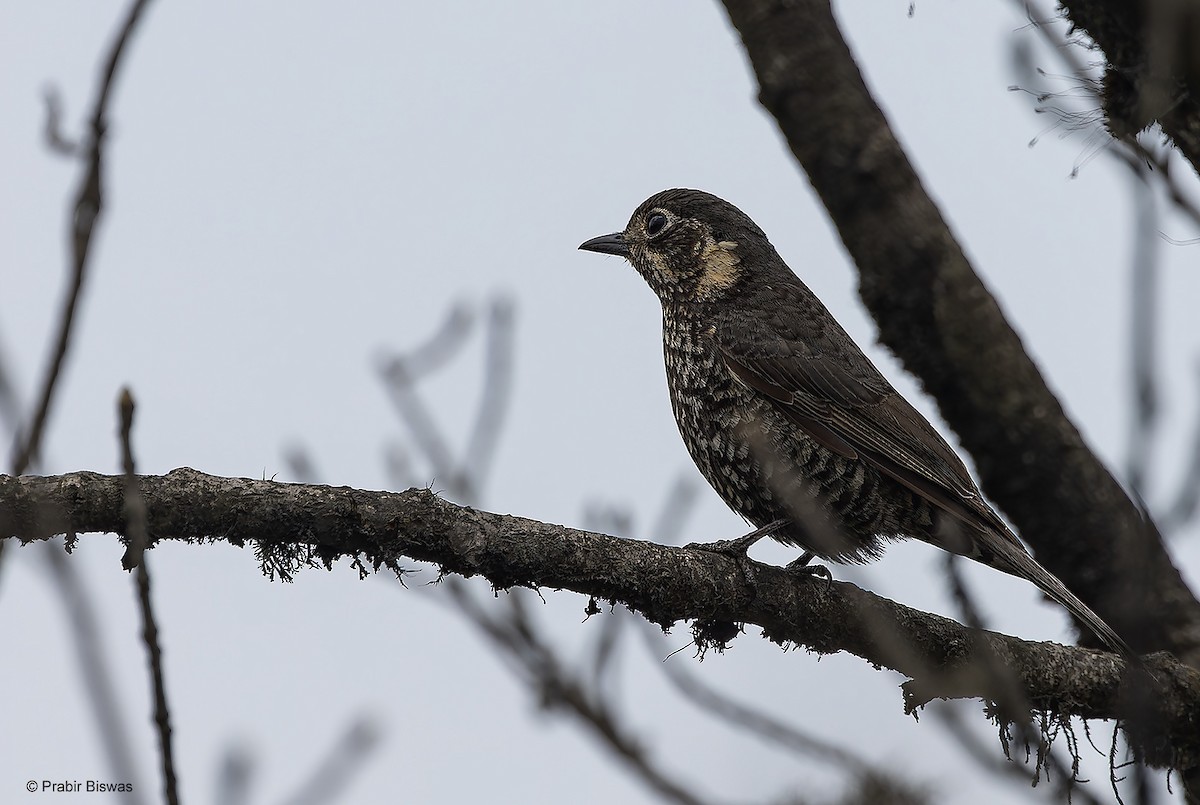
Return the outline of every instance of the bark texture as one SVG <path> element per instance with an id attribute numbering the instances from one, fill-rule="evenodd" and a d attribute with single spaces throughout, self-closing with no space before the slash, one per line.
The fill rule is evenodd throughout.
<path id="1" fill-rule="evenodd" d="M 974 459 L 984 491 L 1010 517 L 1039 560 L 1140 651 L 1169 649 L 1189 664 L 1200 668 L 1200 607 L 1169 558 L 1158 533 L 1082 439 L 967 258 L 904 153 L 864 81 L 827 2 L 819 0 L 725 0 L 731 20 L 741 36 L 760 87 L 760 102 L 776 119 L 790 147 L 826 207 L 860 273 L 860 295 L 880 327 L 880 339 L 922 383 Z"/>
<path id="2" fill-rule="evenodd" d="M 1103 53 L 1106 61 L 1103 98 L 1105 118 L 1111 132 L 1118 137 L 1132 136 L 1157 122 L 1194 169 L 1200 162 L 1200 105 L 1196 101 L 1200 78 L 1200 7 L 1190 0 L 1063 0 L 1061 7 L 1076 30 L 1087 35 Z"/>
<path id="3" fill-rule="evenodd" d="M 365 566 L 400 568 L 406 557 L 436 563 L 445 572 L 483 576 L 499 589 L 517 586 L 564 589 L 629 606 L 664 627 L 692 619 L 694 632 L 711 646 L 737 633 L 734 624 L 756 624 L 774 643 L 803 646 L 819 654 L 846 651 L 911 677 L 904 690 L 908 709 L 937 698 L 979 697 L 997 702 L 1011 715 L 1017 707 L 1048 711 L 1056 717 L 1122 718 L 1151 763 L 1186 768 L 1200 760 L 1200 674 L 1162 653 L 1147 660 L 1158 682 L 1126 667 L 1116 655 L 972 630 L 946 618 L 908 608 L 852 586 L 702 551 L 614 537 L 454 505 L 421 488 L 396 493 L 212 476 L 181 468 L 163 476 L 139 476 L 151 545 L 167 540 L 255 545 L 267 572 L 288 577 L 307 560 L 328 563 L 350 556 Z M 50 477 L 0 477 L 0 537 L 30 542 L 58 534 L 125 533 L 125 477 L 80 472 Z"/>

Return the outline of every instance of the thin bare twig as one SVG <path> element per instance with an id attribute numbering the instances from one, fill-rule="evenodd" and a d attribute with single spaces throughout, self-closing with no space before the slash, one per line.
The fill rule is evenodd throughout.
<path id="1" fill-rule="evenodd" d="M 485 348 L 484 379 L 480 402 L 463 457 L 461 473 L 470 478 L 470 487 L 477 497 L 482 495 L 483 485 L 489 473 L 512 394 L 515 349 L 514 338 L 515 309 L 512 300 L 502 295 L 492 299 L 488 312 Z"/>
<path id="2" fill-rule="evenodd" d="M 443 365 L 461 349 L 476 320 L 470 308 L 460 302 L 452 307 L 441 325 L 424 343 L 405 353 L 391 356 L 380 361 L 379 370 L 385 386 L 401 420 L 406 424 L 414 441 L 429 463 L 435 480 L 459 500 L 470 501 L 474 496 L 465 478 L 460 477 L 448 443 L 438 427 L 430 411 L 416 391 L 417 380 Z"/>
<path id="3" fill-rule="evenodd" d="M 678 544 L 688 517 L 694 509 L 699 496 L 699 488 L 690 475 L 682 474 L 676 477 L 668 489 L 658 512 L 649 531 L 645 533 L 635 527 L 635 515 L 629 508 L 622 505 L 599 501 L 588 502 L 583 509 L 582 523 L 585 529 L 622 536 L 640 536 L 651 539 L 660 544 L 671 545 Z"/>
<path id="4" fill-rule="evenodd" d="M 16 386 L 11 377 L 8 370 L 2 343 L 0 343 L 0 419 L 14 434 L 19 427 L 21 406 L 17 395 Z"/>
<path id="5" fill-rule="evenodd" d="M 55 543 L 46 543 L 43 554 L 58 590 L 57 599 L 64 608 L 82 684 L 86 693 L 99 734 L 101 746 L 116 781 L 131 783 L 132 789 L 123 794 L 128 805 L 145 805 L 144 787 L 139 781 L 138 769 L 129 738 L 130 732 L 123 720 L 112 672 L 104 651 L 97 616 L 98 610 L 79 577 L 75 565 L 69 561 L 61 546 Z"/>
<path id="6" fill-rule="evenodd" d="M 1048 778 L 1051 771 L 1057 772 L 1061 785 L 1068 794 L 1073 792 L 1079 780 L 1073 769 L 1068 769 L 1053 753 L 1045 731 L 1036 729 L 1029 716 L 1033 709 L 1012 669 L 1004 665 L 984 641 L 977 639 L 974 648 L 983 659 L 978 663 L 978 672 L 988 675 L 989 687 L 998 692 L 997 702 L 1002 730 L 1015 725 L 1018 743 L 1025 746 L 1036 745 L 1038 761 L 1034 770 L 1034 784 L 1039 780 L 1044 769 Z M 960 618 L 980 636 L 986 627 L 963 578 L 959 571 L 959 557 L 948 553 L 944 557 L 944 570 L 950 585 L 952 595 L 960 611 Z M 1078 766 L 1078 755 L 1074 755 L 1074 766 Z M 949 723 L 943 718 L 942 724 Z"/>
<path id="7" fill-rule="evenodd" d="M 21 475 L 37 458 L 57 386 L 70 344 L 74 322 L 84 282 L 95 227 L 103 208 L 102 177 L 103 147 L 107 129 L 108 105 L 118 68 L 126 48 L 149 0 L 134 0 L 120 28 L 106 62 L 85 145 L 81 149 L 87 160 L 77 192 L 71 220 L 72 254 L 70 283 L 60 316 L 59 327 L 51 356 L 46 368 L 34 412 L 29 424 L 17 437 L 12 466 L 14 475 Z M 48 113 L 48 120 L 54 112 L 52 107 Z"/>
<path id="8" fill-rule="evenodd" d="M 151 580 L 144 553 L 147 545 L 147 514 L 145 501 L 141 494 L 131 443 L 131 436 L 135 403 L 128 387 L 122 389 L 119 400 L 120 438 L 125 479 L 125 499 L 126 531 L 130 543 L 121 564 L 127 569 L 134 569 L 143 628 L 142 635 L 147 654 L 154 695 L 154 720 L 158 733 L 164 797 L 168 805 L 179 805 L 179 795 L 173 755 L 170 710 L 165 689 L 161 647 L 151 597 Z"/>
<path id="9" fill-rule="evenodd" d="M 62 124 L 63 112 L 63 104 L 61 95 L 55 86 L 46 86 L 43 95 L 46 111 L 45 123 L 43 131 L 45 141 L 48 147 L 56 153 L 65 156 L 78 156 L 82 150 L 78 142 L 68 139 L 64 133 Z"/>
<path id="10" fill-rule="evenodd" d="M 663 544 L 673 545 L 678 544 L 688 519 L 692 512 L 699 497 L 700 489 L 690 475 L 678 475 L 669 489 L 648 537 Z"/>
<path id="11" fill-rule="evenodd" d="M 591 673 L 591 684 L 597 690 L 609 696 L 613 693 L 614 680 L 618 677 L 612 671 L 617 665 L 617 660 L 626 621 L 634 616 L 624 607 L 612 606 L 607 614 L 601 619 L 599 632 L 590 646 L 591 662 L 584 662 L 584 667 L 589 668 Z M 598 614 L 594 598 L 589 601 L 589 607 L 585 611 L 589 617 L 594 614 Z"/>
<path id="12" fill-rule="evenodd" d="M 462 463 L 456 463 L 430 412 L 416 391 L 416 381 L 422 369 L 445 362 L 462 344 L 468 325 L 460 306 L 453 309 L 445 324 L 422 348 L 386 361 L 381 369 L 388 390 L 415 443 L 434 470 L 439 486 L 445 485 L 450 496 L 466 504 L 478 504 L 511 396 L 514 348 L 514 317 L 512 303 L 503 297 L 492 300 L 487 321 L 483 390 Z M 691 805 L 701 805 L 705 801 L 653 764 L 644 748 L 625 729 L 604 694 L 605 682 L 619 634 L 614 618 L 608 620 L 594 649 L 590 687 L 567 673 L 552 648 L 540 636 L 522 608 L 519 592 L 508 596 L 509 605 L 502 614 L 491 615 L 476 602 L 466 585 L 452 578 L 442 580 L 458 610 L 501 650 L 531 689 L 539 692 L 543 705 L 572 711 L 598 737 L 648 786 L 668 800 Z M 396 459 L 394 473 L 408 472 L 407 456 L 389 452 Z M 411 363 L 415 355 L 419 364 L 415 370 Z"/>
<path id="13" fill-rule="evenodd" d="M 437 426 L 427 406 L 415 391 L 415 381 L 408 368 L 403 357 L 396 356 L 381 364 L 380 373 L 385 382 L 385 386 L 401 420 L 407 424 L 413 439 L 427 458 L 436 482 L 457 499 L 470 500 L 471 496 L 455 472 L 455 465 L 448 445 Z"/>
<path id="14" fill-rule="evenodd" d="M 634 513 L 622 505 L 598 501 L 585 504 L 582 515 L 582 527 L 588 530 L 620 536 L 631 536 L 634 532 Z"/>
<path id="15" fill-rule="evenodd" d="M 285 805 L 318 805 L 335 802 L 378 745 L 380 739 L 379 728 L 371 719 L 363 717 L 352 722 L 322 762 L 318 763 L 310 777 L 298 788 L 298 793 L 285 800 Z"/>
<path id="16" fill-rule="evenodd" d="M 644 620 L 641 629 L 648 652 L 660 660 L 666 676 L 676 689 L 702 711 L 796 754 L 841 767 L 859 776 L 871 774 L 884 776 L 882 769 L 877 768 L 850 750 L 805 732 L 767 713 L 736 701 L 719 691 L 701 682 L 681 665 L 662 658 L 666 646 L 661 632 Z"/>
<path id="17" fill-rule="evenodd" d="M 518 596 L 509 596 L 510 606 L 506 615 L 492 616 L 480 606 L 457 579 L 445 579 L 445 583 L 460 610 L 512 664 L 530 688 L 539 692 L 543 706 L 571 712 L 651 789 L 667 800 L 685 805 L 700 805 L 709 801 L 679 781 L 672 779 L 652 762 L 642 744 L 624 728 L 609 702 L 595 687 L 589 688 L 564 669 L 551 648 L 542 641 L 526 616 Z"/>
<path id="18" fill-rule="evenodd" d="M 407 351 L 404 356 L 406 369 L 415 380 L 429 375 L 446 365 L 464 346 L 467 338 L 474 329 L 477 319 L 475 312 L 468 304 L 460 300 L 453 304 L 437 330 L 422 343 Z"/>
<path id="19" fill-rule="evenodd" d="M 1087 134 L 1088 141 L 1103 140 L 1102 150 L 1129 170 L 1134 180 L 1134 251 L 1131 264 L 1131 345 L 1130 366 L 1134 395 L 1125 470 L 1130 487 L 1138 499 L 1149 500 L 1149 480 L 1155 446 L 1155 426 L 1159 418 L 1158 391 L 1159 383 L 1155 370 L 1157 304 L 1159 280 L 1155 246 L 1159 237 L 1177 245 L 1189 242 L 1168 237 L 1158 229 L 1161 216 L 1154 189 L 1159 188 L 1176 209 L 1200 227 L 1200 208 L 1185 190 L 1179 172 L 1171 168 L 1177 152 L 1161 144 L 1149 144 L 1136 136 L 1114 137 L 1105 129 L 1102 116 L 1097 110 L 1103 109 L 1102 84 L 1094 65 L 1083 60 L 1084 47 L 1065 38 L 1064 25 L 1053 25 L 1037 19 L 1030 0 L 1021 0 L 1032 26 L 1066 67 L 1076 85 L 1074 95 L 1085 107 L 1085 111 L 1059 110 L 1059 124 Z M 1160 529 L 1165 536 L 1179 531 L 1200 510 L 1200 427 L 1198 423 L 1192 454 L 1181 485 L 1172 500 L 1161 508 Z M 1024 46 L 1015 61 L 1027 79 L 1033 79 L 1032 57 Z M 1061 93 L 1034 93 L 1041 111 L 1046 100 Z M 1191 185 L 1195 185 L 1193 171 L 1182 171 Z M 1043 19 L 1053 18 L 1048 11 L 1041 12 Z M 1195 418 L 1200 424 L 1200 407 Z"/>
<path id="20" fill-rule="evenodd" d="M 56 92 L 47 90 L 46 143 L 56 153 L 85 157 L 85 161 L 71 213 L 72 248 L 71 273 L 51 356 L 45 368 L 40 391 L 28 425 L 21 427 L 15 390 L 7 375 L 0 371 L 0 412 L 14 423 L 12 473 L 19 476 L 37 462 L 47 422 L 68 349 L 88 263 L 89 249 L 102 206 L 102 167 L 109 100 L 122 57 L 149 0 L 134 0 L 120 25 L 104 67 L 94 105 L 86 147 L 67 141 L 61 134 L 61 102 Z M 111 673 L 98 637 L 99 628 L 94 617 L 95 610 L 74 570 L 61 550 L 50 545 L 44 553 L 68 616 L 84 684 L 109 763 L 117 779 L 132 784 L 125 794 L 126 801 L 137 804 L 144 800 L 126 729 L 121 719 Z M 8 541 L 0 538 L 0 559 Z M 68 550 L 75 535 L 69 535 Z"/>
<path id="21" fill-rule="evenodd" d="M 514 345 L 514 310 L 511 302 L 501 296 L 492 301 L 489 309 L 485 348 L 484 384 L 474 424 L 461 460 L 456 460 L 442 431 L 437 425 L 429 408 L 417 391 L 417 380 L 432 367 L 443 365 L 462 346 L 473 319 L 462 305 L 455 306 L 435 335 L 420 347 L 406 354 L 394 355 L 381 361 L 379 370 L 391 399 L 417 446 L 431 466 L 436 484 L 454 499 L 467 503 L 478 503 L 482 494 L 482 484 L 489 470 L 505 414 L 511 399 Z M 401 462 L 392 466 L 398 473 L 405 465 Z"/>
<path id="22" fill-rule="evenodd" d="M 1126 461 L 1127 478 L 1133 492 L 1142 499 L 1148 499 L 1149 478 L 1154 456 L 1155 432 L 1160 412 L 1158 375 L 1156 371 L 1157 347 L 1157 309 L 1159 286 L 1159 267 L 1157 257 L 1158 208 L 1155 195 L 1149 185 L 1148 169 L 1133 171 L 1134 215 L 1135 219 L 1133 252 L 1130 265 L 1130 363 L 1132 398 L 1132 411 Z"/>
<path id="23" fill-rule="evenodd" d="M 310 453 L 303 445 L 295 444 L 284 450 L 284 462 L 287 466 L 290 473 L 297 481 L 305 483 L 318 483 L 321 476 Z"/>
<path id="24" fill-rule="evenodd" d="M 383 456 L 385 471 L 390 486 L 395 489 L 404 489 L 414 487 L 418 482 L 417 477 L 412 467 L 410 454 L 402 443 L 390 441 L 384 445 Z"/>
<path id="25" fill-rule="evenodd" d="M 1200 510 L 1200 415 L 1193 424 L 1194 430 L 1191 441 L 1190 459 L 1174 498 L 1160 519 L 1164 532 L 1176 532 L 1193 519 Z M 1200 365 L 1198 365 L 1195 377 L 1197 381 L 1197 388 L 1200 388 Z"/>
<path id="26" fill-rule="evenodd" d="M 255 764 L 249 751 L 244 747 L 234 745 L 226 748 L 221 760 L 216 783 L 217 792 L 214 801 L 223 805 L 248 805 L 250 798 L 250 783 L 255 771 Z"/>

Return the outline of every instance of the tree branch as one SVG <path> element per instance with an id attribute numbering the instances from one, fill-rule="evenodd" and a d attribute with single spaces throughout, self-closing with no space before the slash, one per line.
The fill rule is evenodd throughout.
<path id="1" fill-rule="evenodd" d="M 1194 49 L 1200 34 L 1200 10 L 1192 3 L 1163 0 L 1135 3 L 1118 0 L 1061 0 L 1061 6 L 1075 29 L 1088 35 L 1103 52 L 1107 62 L 1104 81 L 1103 104 L 1107 125 L 1115 137 L 1131 137 L 1157 121 L 1195 170 L 1200 164 L 1200 71 L 1194 57 Z"/>
<path id="2" fill-rule="evenodd" d="M 164 800 L 169 805 L 179 805 L 180 800 L 173 745 L 170 707 L 167 695 L 159 632 L 151 595 L 151 574 L 144 554 L 148 544 L 146 503 L 140 492 L 132 444 L 132 432 L 135 404 L 132 393 L 127 386 L 120 391 L 118 406 L 120 427 L 119 432 L 125 481 L 123 511 L 127 524 L 126 528 L 129 544 L 122 561 L 123 568 L 133 569 L 142 624 L 142 638 L 147 654 L 147 662 L 154 702 L 153 719 L 158 736 Z"/>
<path id="3" fill-rule="evenodd" d="M 18 434 L 12 462 L 15 474 L 21 474 L 37 460 L 56 389 L 68 351 L 84 282 L 95 227 L 103 210 L 103 193 L 102 189 L 104 146 L 107 129 L 108 104 L 122 57 L 149 0 L 134 0 L 123 21 L 106 60 L 85 143 L 79 149 L 86 162 L 76 194 L 71 220 L 71 267 L 70 282 L 61 312 L 53 350 L 46 367 L 36 405 L 27 426 Z M 52 127 L 56 113 L 54 101 L 48 101 L 48 132 Z M 62 145 L 51 138 L 52 148 Z"/>
<path id="4" fill-rule="evenodd" d="M 1084 442 L 962 250 L 894 136 L 883 113 L 870 94 L 826 0 L 724 0 L 732 22 L 740 34 L 759 83 L 761 103 L 774 117 L 837 227 L 860 272 L 860 294 L 880 328 L 880 338 L 921 381 L 973 457 L 985 492 L 1010 516 L 1041 562 L 1139 650 L 1169 649 L 1200 668 L 1200 606 L 1172 564 L 1156 531 Z"/>
<path id="5" fill-rule="evenodd" d="M 1161 684 L 1150 696 L 1143 677 L 1127 674 L 1117 655 L 971 630 L 949 619 L 909 608 L 844 583 L 831 583 L 750 561 L 741 564 L 721 555 L 596 534 L 527 519 L 456 506 L 423 489 L 392 493 L 212 476 L 180 468 L 164 476 L 140 476 L 151 540 L 223 541 L 240 546 L 254 542 L 272 557 L 289 556 L 297 566 L 314 552 L 328 565 L 342 556 L 397 569 L 403 557 L 436 563 L 445 572 L 484 576 L 498 589 L 520 586 L 564 589 L 624 604 L 665 628 L 685 619 L 707 624 L 753 623 L 779 645 L 801 645 L 817 653 L 851 652 L 873 664 L 911 676 L 905 687 L 908 710 L 937 698 L 1005 698 L 987 664 L 998 661 L 1034 707 L 1060 717 L 1135 719 L 1130 737 L 1153 765 L 1185 767 L 1200 761 L 1200 673 L 1159 654 L 1147 660 Z M 15 537 L 26 543 L 62 533 L 123 532 L 124 477 L 80 472 L 57 476 L 0 477 L 0 538 Z M 1137 744 L 1140 734 L 1156 737 Z"/>

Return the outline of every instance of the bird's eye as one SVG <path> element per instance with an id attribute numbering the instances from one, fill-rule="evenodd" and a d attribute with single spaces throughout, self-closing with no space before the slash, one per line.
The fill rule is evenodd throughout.
<path id="1" fill-rule="evenodd" d="M 666 227 L 667 219 L 662 213 L 654 213 L 647 219 L 646 228 L 648 235 L 652 237 L 660 233 Z"/>

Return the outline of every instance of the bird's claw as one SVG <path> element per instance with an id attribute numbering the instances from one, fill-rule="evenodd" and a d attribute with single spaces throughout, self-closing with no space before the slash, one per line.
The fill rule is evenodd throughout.
<path id="1" fill-rule="evenodd" d="M 826 583 L 825 588 L 827 592 L 832 586 L 832 574 L 826 566 L 810 564 L 814 556 L 811 552 L 806 552 L 783 568 L 787 571 L 798 576 L 823 577 Z"/>
<path id="2" fill-rule="evenodd" d="M 687 544 L 684 548 L 722 555 L 737 559 L 747 558 L 748 550 L 760 539 L 762 535 L 747 535 L 739 538 L 703 543 L 696 542 Z"/>
<path id="3" fill-rule="evenodd" d="M 748 550 L 761 539 L 786 524 L 786 520 L 776 520 L 739 538 L 705 543 L 690 543 L 684 546 L 685 548 L 720 554 L 738 559 L 747 558 Z"/>
<path id="4" fill-rule="evenodd" d="M 760 528 L 740 538 L 704 543 L 689 543 L 685 548 L 726 556 L 734 560 L 735 566 L 739 568 L 745 580 L 752 589 L 756 588 L 755 581 L 757 574 L 755 567 L 757 563 L 748 556 L 748 550 L 774 527 L 773 523 L 771 527 Z"/>

